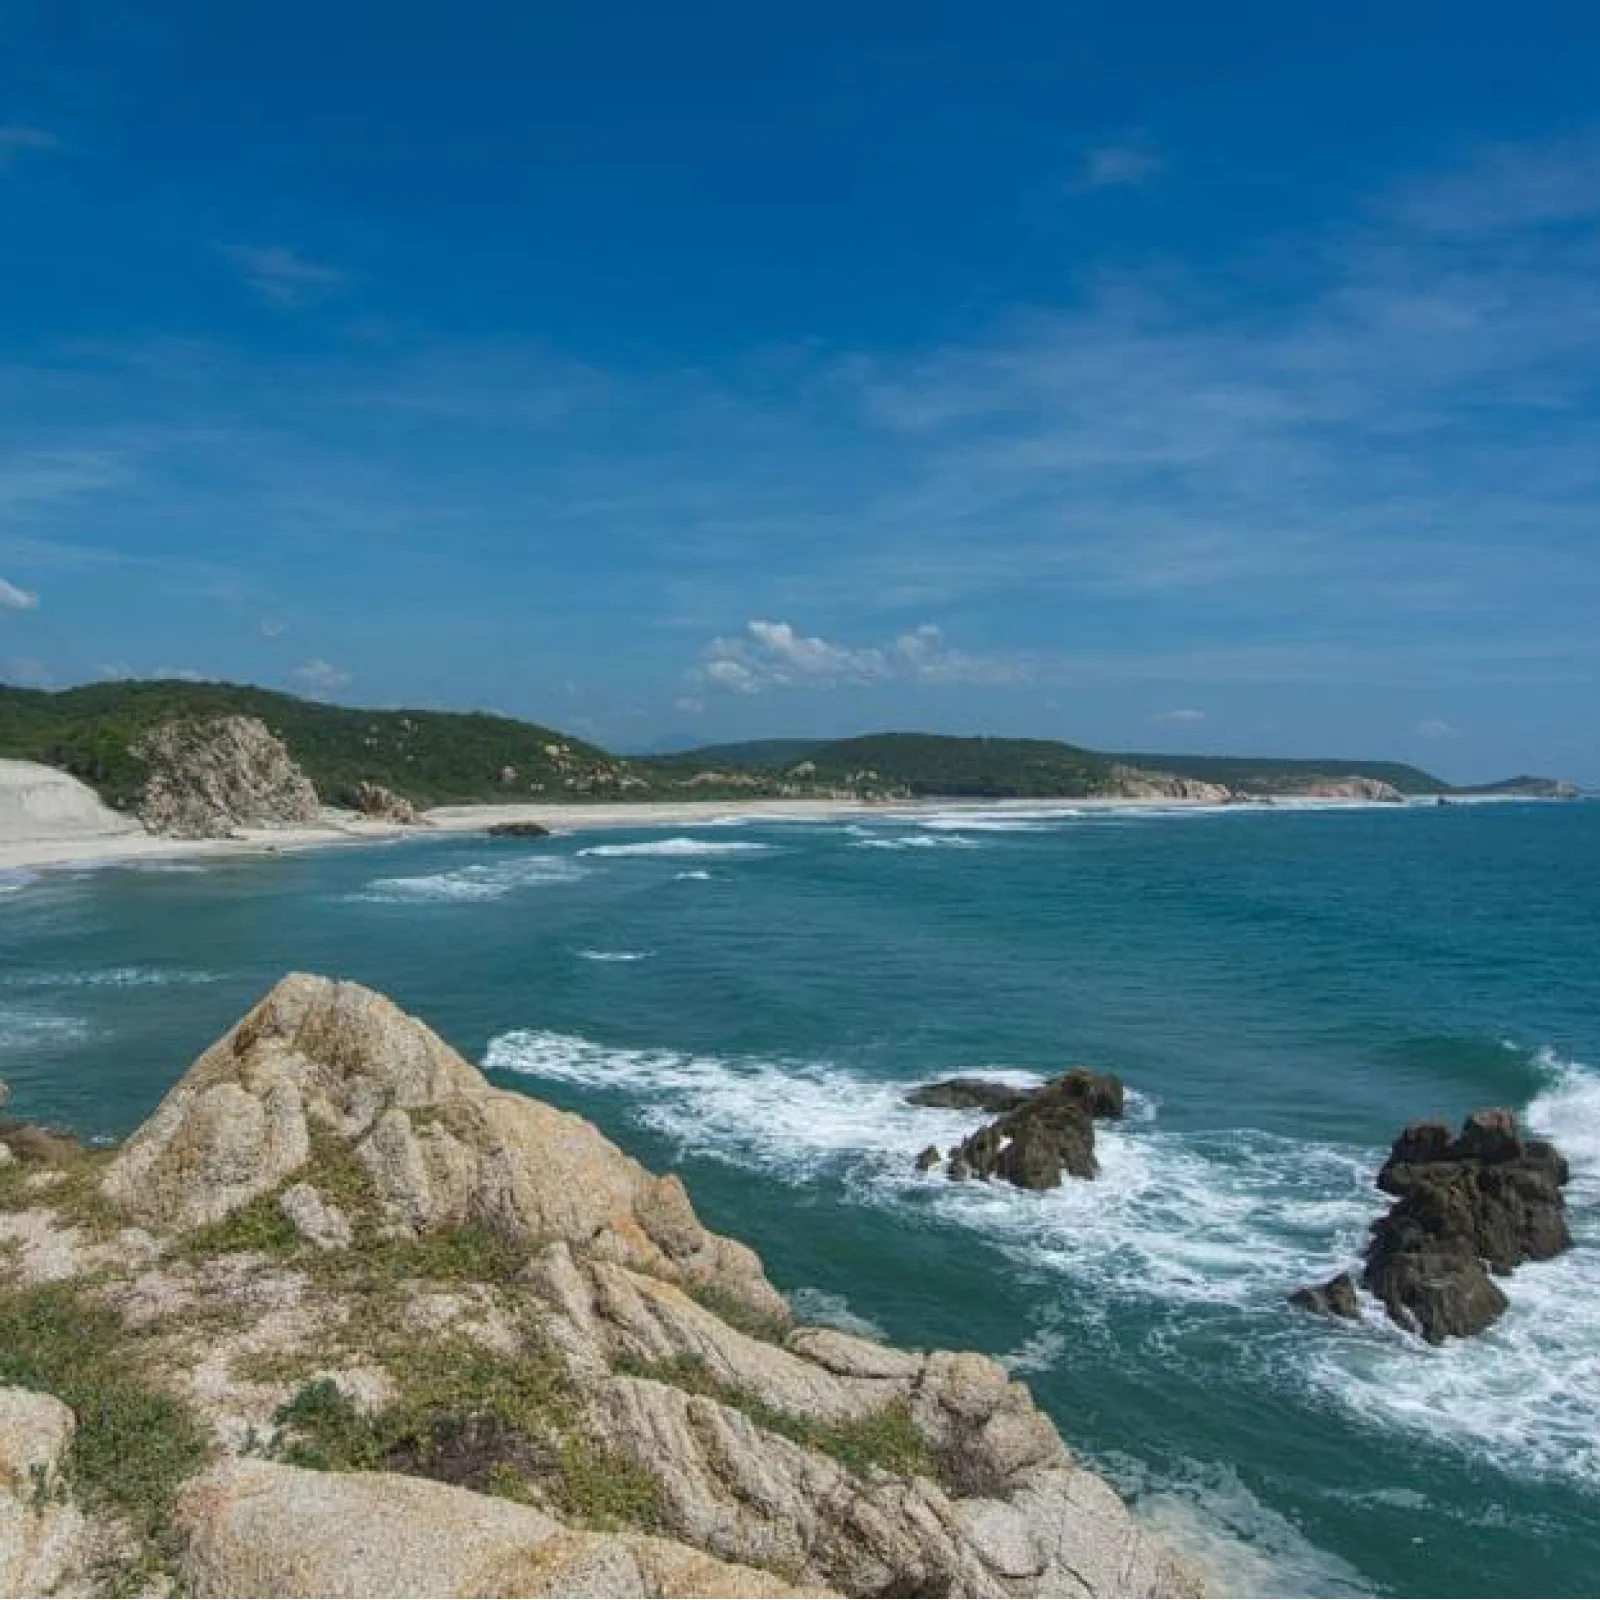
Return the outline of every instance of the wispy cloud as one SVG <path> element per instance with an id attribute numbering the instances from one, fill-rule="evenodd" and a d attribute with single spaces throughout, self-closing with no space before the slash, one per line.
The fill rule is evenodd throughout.
<path id="1" fill-rule="evenodd" d="M 314 697 L 324 697 L 329 696 L 350 685 L 354 679 L 351 674 L 320 658 L 314 658 L 303 663 L 291 671 L 289 678 L 296 687 L 305 693 Z"/>
<path id="2" fill-rule="evenodd" d="M 1207 720 L 1207 712 L 1193 708 L 1179 708 L 1154 714 L 1150 720 L 1160 724 L 1175 726 L 1191 726 L 1200 724 Z"/>
<path id="3" fill-rule="evenodd" d="M 0 577 L 0 611 L 19 611 L 36 609 L 39 604 L 39 596 Z"/>
<path id="4" fill-rule="evenodd" d="M 31 688 L 52 688 L 57 680 L 48 664 L 34 658 L 14 658 L 0 662 L 0 681 Z"/>
<path id="5" fill-rule="evenodd" d="M 343 286 L 348 276 L 340 269 L 312 260 L 288 247 L 221 244 L 217 250 L 239 273 L 247 285 L 266 303 L 280 309 L 298 308 Z"/>
<path id="6" fill-rule="evenodd" d="M 822 688 L 875 682 L 1003 684 L 1023 682 L 1032 674 L 1026 663 L 997 656 L 978 655 L 949 648 L 938 628 L 928 623 L 904 632 L 886 644 L 854 647 L 799 633 L 790 623 L 751 620 L 739 637 L 719 637 L 710 643 L 692 677 L 705 687 L 749 695 L 774 687 Z"/>
<path id="7" fill-rule="evenodd" d="M 1080 169 L 1071 187 L 1079 192 L 1121 187 L 1138 188 L 1151 183 L 1166 170 L 1166 160 L 1149 140 L 1140 134 L 1094 146 L 1085 153 Z"/>
<path id="8" fill-rule="evenodd" d="M 19 155 L 27 153 L 45 153 L 60 148 L 60 141 L 56 135 L 44 129 L 32 126 L 12 124 L 0 126 L 0 171 L 9 167 Z"/>
<path id="9" fill-rule="evenodd" d="M 1447 720 L 1439 718 L 1429 718 L 1417 724 L 1415 731 L 1418 736 L 1431 740 L 1446 740 L 1458 737 L 1458 729 Z"/>

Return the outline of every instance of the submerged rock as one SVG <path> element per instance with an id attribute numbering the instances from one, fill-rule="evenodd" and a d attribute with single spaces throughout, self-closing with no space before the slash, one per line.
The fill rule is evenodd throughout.
<path id="1" fill-rule="evenodd" d="M 937 1109 L 977 1110 L 992 1114 L 1008 1112 L 1020 1106 L 1036 1091 L 991 1079 L 959 1077 L 918 1086 L 904 1096 L 908 1104 Z"/>
<path id="2" fill-rule="evenodd" d="M 948 1173 L 953 1178 L 999 1178 L 1026 1189 L 1059 1188 L 1063 1174 L 1089 1180 L 1097 1176 L 1093 1123 L 1096 1118 L 1118 1118 L 1123 1114 L 1124 1092 L 1120 1079 L 1077 1068 L 1027 1094 L 1020 1104 L 969 1137 L 952 1152 Z"/>
<path id="3" fill-rule="evenodd" d="M 1398 1198 L 1388 1214 L 1374 1223 L 1362 1280 L 1395 1322 L 1434 1343 L 1484 1330 L 1507 1310 L 1508 1300 L 1489 1274 L 1506 1275 L 1524 1262 L 1551 1258 L 1571 1245 L 1562 1189 L 1570 1176 L 1565 1158 L 1547 1141 L 1522 1137 L 1512 1111 L 1494 1108 L 1469 1114 L 1458 1137 L 1440 1122 L 1411 1124 L 1396 1141 L 1377 1179 L 1380 1188 Z"/>
<path id="4" fill-rule="evenodd" d="M 1289 1303 L 1297 1308 L 1314 1314 L 1356 1320 L 1361 1316 L 1357 1288 L 1349 1273 L 1341 1273 L 1323 1284 L 1303 1287 L 1289 1295 Z"/>

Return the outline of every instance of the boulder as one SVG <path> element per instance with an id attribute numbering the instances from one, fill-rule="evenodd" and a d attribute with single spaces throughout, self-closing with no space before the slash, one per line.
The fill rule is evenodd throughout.
<path id="1" fill-rule="evenodd" d="M 188 1542 L 183 1564 L 184 1592 L 216 1596 L 638 1596 L 777 1597 L 798 1593 L 766 1572 L 737 1567 L 668 1539 L 636 1534 L 600 1534 L 571 1530 L 533 1507 L 428 1480 L 386 1473 L 330 1474 L 257 1460 L 232 1460 L 189 1484 L 181 1494 L 177 1521 Z"/>
<path id="2" fill-rule="evenodd" d="M 240 827 L 303 824 L 317 821 L 321 807 L 315 788 L 291 757 L 286 746 L 256 717 L 230 715 L 172 721 L 149 732 L 132 751 L 149 771 L 138 806 L 139 819 L 153 833 L 188 839 L 227 837 Z"/>
<path id="3" fill-rule="evenodd" d="M 1289 1303 L 1297 1308 L 1314 1314 L 1356 1320 L 1360 1318 L 1360 1306 L 1356 1286 L 1349 1273 L 1341 1273 L 1322 1284 L 1303 1287 L 1289 1295 Z"/>
<path id="4" fill-rule="evenodd" d="M 308 1173 L 318 1134 L 348 1145 L 368 1174 L 388 1229 L 416 1233 L 480 1222 L 530 1249 L 554 1239 L 581 1240 L 589 1251 L 677 1281 L 706 1285 L 764 1315 L 787 1321 L 787 1308 L 748 1247 L 702 1229 L 679 1179 L 654 1176 L 583 1120 L 523 1095 L 497 1090 L 423 1024 L 360 985 L 292 974 L 198 1059 L 111 1163 L 102 1181 L 102 1195 L 132 1221 L 179 1234 L 220 1220 L 248 1202 Z"/>
<path id="5" fill-rule="evenodd" d="M 1027 1096 L 1021 1105 L 974 1133 L 953 1151 L 948 1172 L 951 1177 L 1001 1178 L 1023 1188 L 1042 1189 L 1059 1187 L 1064 1174 L 1090 1180 L 1099 1172 L 1094 1150 L 1094 1119 L 1121 1117 L 1125 1095 L 1120 1080 L 1111 1075 L 1098 1075 L 1080 1068 L 1052 1080 Z"/>
<path id="6" fill-rule="evenodd" d="M 976 1110 L 991 1114 L 1002 1114 L 1020 1107 L 1035 1091 L 991 1079 L 959 1077 L 918 1086 L 905 1095 L 907 1103 L 917 1106 L 941 1109 Z"/>
<path id="7" fill-rule="evenodd" d="M 366 817 L 407 826 L 424 826 L 424 820 L 411 800 L 391 789 L 374 782 L 364 781 L 356 786 L 350 797 L 353 808 Z"/>
<path id="8" fill-rule="evenodd" d="M 86 1557 L 87 1528 L 84 1517 L 65 1495 L 61 1469 L 76 1429 L 72 1410 L 53 1397 L 16 1388 L 0 1388 L 0 1595 L 54 1594 L 64 1587 L 78 1590 L 83 1580 L 68 1582 L 68 1577 Z"/>
<path id="9" fill-rule="evenodd" d="M 353 1241 L 353 1230 L 347 1217 L 339 1207 L 325 1200 L 311 1184 L 303 1182 L 290 1186 L 279 1198 L 280 1209 L 299 1234 L 319 1249 L 334 1250 L 348 1248 Z"/>
<path id="10" fill-rule="evenodd" d="M 938 1166 L 943 1158 L 939 1149 L 936 1145 L 928 1145 L 918 1155 L 915 1162 L 916 1170 L 920 1172 L 930 1171 Z"/>
<path id="11" fill-rule="evenodd" d="M 1483 1330 L 1504 1313 L 1509 1302 L 1488 1274 L 1507 1275 L 1524 1262 L 1551 1258 L 1571 1245 L 1562 1190 L 1570 1175 L 1565 1158 L 1546 1140 L 1523 1138 L 1513 1112 L 1499 1108 L 1472 1112 L 1456 1136 L 1441 1122 L 1411 1124 L 1396 1140 L 1376 1182 L 1397 1201 L 1388 1214 L 1374 1224 L 1362 1280 L 1396 1322 L 1433 1342 Z"/>
<path id="12" fill-rule="evenodd" d="M 511 821 L 491 825 L 487 830 L 488 836 L 496 838 L 541 838 L 549 836 L 550 830 L 547 826 L 533 821 Z"/>

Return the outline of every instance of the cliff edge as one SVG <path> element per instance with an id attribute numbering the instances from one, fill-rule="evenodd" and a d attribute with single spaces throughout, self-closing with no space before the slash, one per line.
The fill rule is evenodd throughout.
<path id="1" fill-rule="evenodd" d="M 904 1351 L 827 1328 L 798 1326 L 751 1250 L 703 1228 L 680 1181 L 648 1172 L 581 1119 L 495 1087 L 423 1025 L 368 989 L 297 974 L 286 979 L 189 1069 L 151 1118 L 116 1152 L 91 1152 L 17 1124 L 0 1124 L 0 1535 L 0 1589 L 334 1595 L 1160 1595 L 1201 1593 L 1201 1581 L 1152 1538 L 1102 1479 L 1076 1464 L 1025 1388 L 980 1354 Z"/>

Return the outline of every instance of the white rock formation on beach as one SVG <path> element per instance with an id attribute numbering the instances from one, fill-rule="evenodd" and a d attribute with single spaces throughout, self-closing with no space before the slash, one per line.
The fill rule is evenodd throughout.
<path id="1" fill-rule="evenodd" d="M 257 718 L 235 715 L 175 720 L 151 731 L 133 751 L 150 769 L 139 804 L 139 818 L 152 833 L 184 839 L 226 838 L 240 827 L 313 823 L 321 812 L 316 790 L 291 757 L 286 746 Z"/>
<path id="2" fill-rule="evenodd" d="M 38 1165 L 0 1186 L 0 1212 L 35 1243 L 0 1259 L 0 1297 L 72 1293 L 130 1330 L 126 1370 L 185 1407 L 210 1446 L 147 1521 L 166 1532 L 114 1581 L 220 1595 L 752 1594 L 1197 1595 L 1204 1583 L 1154 1538 L 1101 1479 L 1078 1465 L 1024 1388 L 984 1355 L 903 1350 L 795 1321 L 751 1250 L 703 1228 L 680 1181 L 650 1174 L 581 1119 L 493 1086 L 421 1023 L 360 986 L 292 975 L 196 1061 L 145 1125 L 114 1155 L 68 1154 L 42 1140 L 17 1142 Z M 29 1521 L 20 1507 L 10 1521 L 0 1506 L 0 1570 L 71 1588 L 107 1582 L 71 1564 L 72 1541 Z M 31 1447 L 0 1403 L 0 1464 Z M 76 1275 L 37 1285 L 47 1239 Z M 63 1553 L 49 1572 L 35 1553 L 52 1539 Z M 75 1516 L 70 1473 L 53 1504 Z"/>

